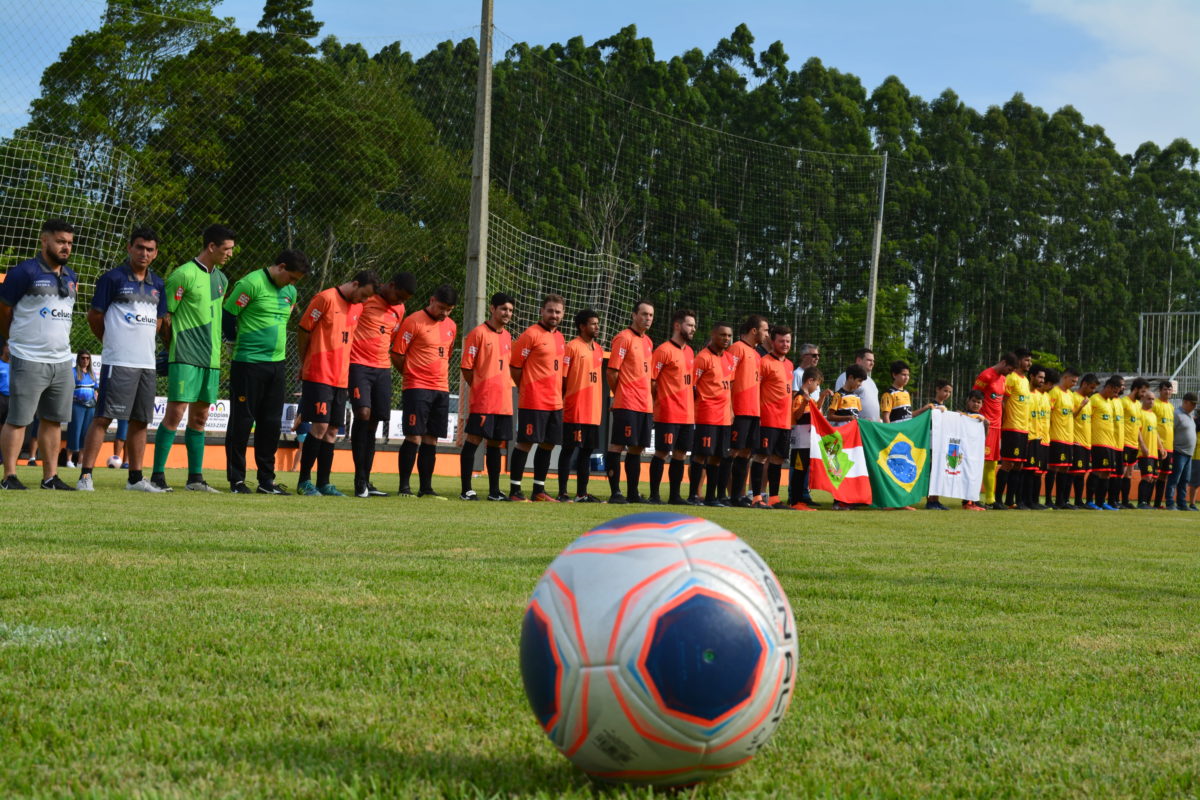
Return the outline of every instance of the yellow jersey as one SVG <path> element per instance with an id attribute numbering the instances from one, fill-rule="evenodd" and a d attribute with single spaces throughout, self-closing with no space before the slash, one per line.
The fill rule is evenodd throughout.
<path id="1" fill-rule="evenodd" d="M 1002 429 L 1025 432 L 1030 431 L 1031 393 L 1030 385 L 1027 377 L 1011 372 L 1005 379 L 1005 393 L 1003 404 Z"/>
<path id="2" fill-rule="evenodd" d="M 1075 417 L 1075 443 L 1089 448 L 1091 444 L 1091 426 L 1092 416 L 1088 405 L 1089 400 L 1078 392 L 1072 391 L 1076 409 L 1083 408 Z"/>
<path id="3" fill-rule="evenodd" d="M 1155 400 L 1152 409 L 1155 413 L 1158 420 L 1158 432 L 1162 447 L 1168 452 L 1172 452 L 1173 446 L 1174 406 L 1170 402 Z"/>
<path id="4" fill-rule="evenodd" d="M 1114 448 L 1118 450 L 1123 450 L 1124 434 L 1124 409 L 1120 397 L 1112 399 L 1114 438 Z"/>
<path id="5" fill-rule="evenodd" d="M 1092 416 L 1091 425 L 1091 444 L 1095 447 L 1115 448 L 1114 423 L 1113 401 L 1103 396 L 1099 391 L 1089 397 L 1089 410 Z"/>
<path id="6" fill-rule="evenodd" d="M 1138 437 L 1141 427 L 1141 404 L 1133 400 L 1131 396 L 1125 395 L 1118 399 L 1122 407 L 1123 433 L 1123 447 L 1128 448 L 1138 449 Z"/>
<path id="7" fill-rule="evenodd" d="M 1140 450 L 1140 455 L 1155 458 L 1159 455 L 1159 439 L 1157 429 L 1158 418 L 1154 409 L 1141 408 L 1140 413 L 1141 419 L 1141 433 L 1144 446 Z"/>
<path id="8" fill-rule="evenodd" d="M 1074 391 L 1065 391 L 1057 385 L 1048 392 L 1050 408 L 1050 437 L 1052 441 L 1068 444 L 1074 444 L 1074 429 L 1075 425 L 1074 412 L 1076 405 Z"/>

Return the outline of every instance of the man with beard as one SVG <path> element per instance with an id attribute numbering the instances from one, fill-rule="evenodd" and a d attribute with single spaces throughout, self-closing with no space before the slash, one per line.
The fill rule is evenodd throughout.
<path id="1" fill-rule="evenodd" d="M 510 365 L 513 382 L 518 388 L 518 420 L 517 443 L 511 459 L 509 501 L 526 502 L 521 485 L 528 455 L 534 444 L 539 445 L 534 460 L 534 475 L 530 502 L 558 502 L 544 490 L 553 448 L 562 443 L 563 425 L 563 393 L 562 370 L 566 343 L 559 329 L 565 310 L 565 299 L 557 294 L 549 294 L 542 299 L 539 321 L 525 330 L 514 345 Z"/>
<path id="2" fill-rule="evenodd" d="M 660 486 L 669 453 L 671 462 L 669 473 L 670 488 L 669 503 L 673 505 L 686 504 L 680 492 L 687 453 L 691 450 L 695 422 L 694 399 L 694 353 L 690 346 L 696 330 L 695 311 L 679 310 L 672 316 L 672 336 L 653 352 L 652 389 L 655 399 L 654 421 L 655 427 L 655 454 L 650 466 L 650 494 L 648 503 L 661 505 Z"/>

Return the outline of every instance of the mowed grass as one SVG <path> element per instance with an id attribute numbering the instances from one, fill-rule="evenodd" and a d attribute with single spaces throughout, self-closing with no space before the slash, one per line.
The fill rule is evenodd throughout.
<path id="1" fill-rule="evenodd" d="M 101 469 L 93 496 L 35 491 L 0 494 L 0 797 L 595 797 L 598 790 L 551 747 L 526 705 L 517 664 L 518 634 L 524 604 L 540 574 L 560 549 L 595 523 L 641 508 L 254 496 L 142 495 L 117 490 L 124 473 Z M 774 568 L 793 602 L 801 644 L 801 667 L 789 715 L 761 755 L 726 779 L 687 792 L 698 797 L 1196 797 L 1200 787 L 1200 514 L 1157 512 L 898 512 L 810 513 L 702 509 L 752 544 Z M 648 790 L 604 789 L 603 798 L 650 797 Z"/>

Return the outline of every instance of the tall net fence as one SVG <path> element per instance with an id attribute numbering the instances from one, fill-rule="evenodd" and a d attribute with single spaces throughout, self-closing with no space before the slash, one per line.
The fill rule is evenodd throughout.
<path id="1" fill-rule="evenodd" d="M 701 327 L 758 313 L 794 329 L 793 342 L 819 344 L 830 381 L 863 342 L 868 315 L 873 229 L 885 194 L 874 331 L 878 383 L 894 358 L 912 363 L 917 396 L 928 397 L 934 378 L 949 377 L 960 391 L 1005 349 L 1026 345 L 1058 363 L 1128 373 L 1138 368 L 1138 313 L 1200 308 L 1200 154 L 1184 142 L 1121 156 L 1070 108 L 1049 115 L 1019 99 L 980 114 L 947 93 L 929 102 L 908 95 L 894 78 L 869 94 L 855 77 L 810 60 L 794 70 L 776 45 L 756 54 L 741 29 L 707 54 L 694 50 L 662 61 L 631 27 L 603 41 L 534 47 L 497 31 L 493 102 L 489 293 L 503 289 L 518 295 L 518 325 L 530 322 L 540 294 L 552 290 L 568 296 L 568 317 L 585 305 L 602 313 L 606 339 L 624 324 L 633 298 L 647 297 L 659 308 L 653 338 L 664 339 L 672 309 L 696 310 Z M 382 28 L 356 43 L 324 36 L 307 3 L 268 3 L 258 29 L 243 31 L 217 16 L 216 0 L 37 0 L 11 8 L 0 33 L 0 268 L 32 254 L 42 218 L 62 215 L 84 230 L 75 259 L 86 284 L 122 257 L 127 229 L 147 223 L 160 231 L 160 274 L 196 254 L 202 228 L 219 221 L 238 232 L 231 279 L 271 263 L 283 247 L 306 250 L 315 268 L 299 288 L 300 301 L 364 268 L 417 275 L 416 309 L 439 283 L 464 286 L 477 63 L 476 30 L 412 36 Z M 97 347 L 81 317 L 74 332 L 77 347 Z M 35 53 L 59 55 L 34 73 Z"/>

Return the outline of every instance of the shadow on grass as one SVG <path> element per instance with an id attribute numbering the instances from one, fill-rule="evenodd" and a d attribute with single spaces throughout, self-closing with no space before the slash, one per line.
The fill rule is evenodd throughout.
<path id="1" fill-rule="evenodd" d="M 401 746 L 391 747 L 367 736 L 346 735 L 324 739 L 289 739 L 237 744 L 224 756 L 231 760 L 242 760 L 263 767 L 265 771 L 294 771 L 311 780 L 353 790 L 350 796 L 428 796 L 460 798 L 526 796 L 556 797 L 565 794 L 604 794 L 603 787 L 597 787 L 563 758 L 516 752 L 499 755 L 432 750 L 404 751 Z"/>

